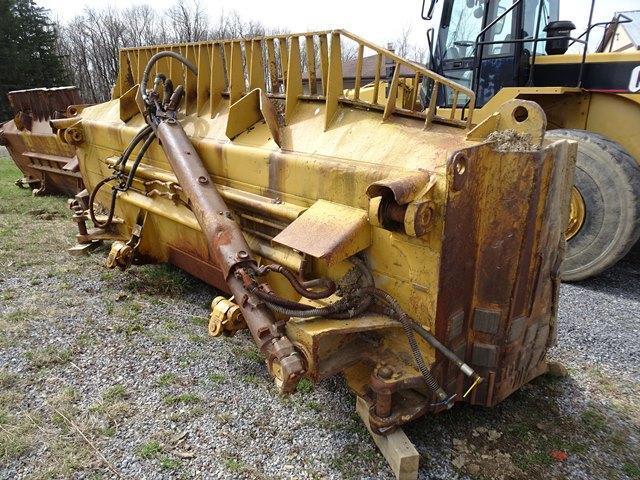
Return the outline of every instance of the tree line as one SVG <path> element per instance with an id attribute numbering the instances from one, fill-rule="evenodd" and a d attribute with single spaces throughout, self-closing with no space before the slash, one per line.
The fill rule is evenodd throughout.
<path id="1" fill-rule="evenodd" d="M 215 19 L 210 18 L 199 0 L 179 2 L 164 11 L 147 5 L 137 5 L 122 9 L 111 7 L 88 7 L 65 24 L 51 20 L 50 13 L 40 7 L 32 0 L 0 0 L 0 120 L 11 118 L 5 92 L 16 89 L 66 85 L 73 84 L 79 88 L 85 103 L 105 102 L 109 97 L 118 72 L 118 51 L 124 47 L 213 40 L 228 38 L 245 38 L 287 32 L 286 28 L 268 28 L 260 22 L 241 18 L 236 11 L 223 12 Z M 397 53 L 423 63 L 426 49 L 412 47 L 408 42 L 409 31 L 405 29 L 396 43 Z M 356 50 L 347 48 L 342 52 L 345 59 L 355 58 Z"/>

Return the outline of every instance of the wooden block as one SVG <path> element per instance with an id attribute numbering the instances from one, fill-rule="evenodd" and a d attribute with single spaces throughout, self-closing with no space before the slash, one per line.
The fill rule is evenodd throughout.
<path id="1" fill-rule="evenodd" d="M 419 454 L 402 429 L 398 428 L 390 434 L 385 436 L 379 435 L 371 431 L 369 424 L 369 413 L 366 401 L 360 397 L 356 398 L 356 411 L 363 421 L 372 438 L 387 461 L 398 480 L 417 480 L 419 464 Z"/>

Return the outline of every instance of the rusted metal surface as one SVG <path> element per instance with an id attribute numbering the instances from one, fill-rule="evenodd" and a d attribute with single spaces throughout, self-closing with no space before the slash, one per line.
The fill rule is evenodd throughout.
<path id="1" fill-rule="evenodd" d="M 12 158 L 25 177 L 16 181 L 17 185 L 33 189 L 35 194 L 57 193 L 72 196 L 82 190 L 83 186 L 74 147 L 62 141 L 48 123 L 52 119 L 76 115 L 78 110 L 82 108 L 79 92 L 76 87 L 61 87 L 14 91 L 8 93 L 8 98 L 14 114 L 14 119 L 0 126 L 0 135 Z"/>
<path id="2" fill-rule="evenodd" d="M 485 145 L 463 151 L 451 158 L 448 164 L 447 174 L 454 188 L 449 194 L 445 210 L 448 219 L 444 231 L 436 327 L 440 340 L 447 343 L 453 351 L 461 351 L 469 364 L 486 378 L 497 378 L 498 382 L 485 382 L 475 391 L 470 403 L 492 406 L 546 369 L 544 354 L 553 341 L 552 331 L 557 305 L 558 272 L 565 241 L 561 231 L 566 219 L 569 189 L 567 180 L 572 178 L 573 166 L 570 161 L 557 161 L 571 157 L 567 145 L 555 145 L 554 150 L 540 151 L 525 156 L 512 153 L 498 153 Z M 437 361 L 443 383 L 460 392 L 464 387 L 442 357 Z M 514 178 L 509 182 L 494 182 L 496 178 Z"/>
<path id="3" fill-rule="evenodd" d="M 557 270 L 563 251 L 562 239 L 575 146 L 565 142 L 520 148 L 486 140 L 494 128 L 508 128 L 517 108 L 531 108 L 532 115 L 517 123 L 518 132 L 541 140 L 544 127 L 543 116 L 525 101 L 506 105 L 492 121 L 468 137 L 464 121 L 446 122 L 432 103 L 419 109 L 398 92 L 440 79 L 418 67 L 403 84 L 397 75 L 385 89 L 376 83 L 374 96 L 362 86 L 356 94 L 344 89 L 341 59 L 342 42 L 351 41 L 361 50 L 372 45 L 342 30 L 253 39 L 171 46 L 190 65 L 184 68 L 165 57 L 156 66 L 156 88 L 134 97 L 130 90 L 143 79 L 145 66 L 158 47 L 122 50 L 121 71 L 112 101 L 85 109 L 75 122 L 57 121 L 63 138 L 71 127 L 82 133 L 78 146 L 80 168 L 96 202 L 108 207 L 115 198 L 110 229 L 95 233 L 132 239 L 141 210 L 150 215 L 132 261 L 171 262 L 235 297 L 215 303 L 212 330 L 217 335 L 244 326 L 225 314 L 236 304 L 276 379 L 288 390 L 302 374 L 315 382 L 342 372 L 350 388 L 368 404 L 370 428 L 385 433 L 426 413 L 445 410 L 458 401 L 492 406 L 545 369 L 544 354 L 553 340 L 558 289 Z M 185 86 L 177 86 L 166 103 L 159 96 L 169 73 Z M 319 44 L 319 64 L 302 60 L 301 48 Z M 301 72 L 313 68 L 320 87 L 313 95 Z M 375 46 L 379 59 L 405 66 L 394 54 Z M 261 52 L 267 55 L 269 72 L 264 73 Z M 134 98 L 148 98 L 142 107 Z M 91 228 L 81 238 L 91 239 Z M 130 149 L 131 158 L 120 157 Z"/>
<path id="4" fill-rule="evenodd" d="M 319 200 L 302 214 L 275 237 L 273 241 L 316 258 L 323 259 L 330 265 L 344 260 L 369 246 L 371 241 L 370 229 L 367 217 L 366 211 L 330 202 Z M 319 224 L 323 228 L 318 228 Z"/>
<path id="5" fill-rule="evenodd" d="M 242 268 L 258 266 L 252 255 L 251 250 L 231 212 L 218 192 L 210 175 L 203 165 L 202 161 L 180 124 L 172 119 L 160 123 L 157 128 L 158 138 L 176 177 L 190 202 L 191 208 L 202 229 L 215 264 L 219 266 L 230 291 L 237 299 L 248 327 L 256 343 L 271 365 L 277 361 L 282 383 L 281 388 L 285 391 L 290 391 L 304 372 L 303 362 L 284 332 L 281 324 L 277 324 L 275 317 L 262 301 L 248 292 L 243 286 L 242 275 Z"/>

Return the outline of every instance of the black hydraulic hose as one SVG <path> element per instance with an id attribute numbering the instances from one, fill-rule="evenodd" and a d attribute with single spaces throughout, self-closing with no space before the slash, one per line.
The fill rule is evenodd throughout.
<path id="1" fill-rule="evenodd" d="M 287 308 L 273 303 L 270 303 L 266 301 L 270 308 L 274 311 L 288 317 L 295 317 L 304 318 L 332 316 L 336 315 L 347 310 L 351 306 L 352 300 L 350 299 L 342 299 L 334 303 L 323 307 L 313 308 L 309 310 L 303 310 Z"/>
<path id="2" fill-rule="evenodd" d="M 423 327 L 411 319 L 412 326 L 413 330 L 417 333 L 434 348 L 444 355 L 449 360 L 458 366 L 458 367 L 465 375 L 477 377 L 478 376 L 473 370 L 473 369 L 460 359 L 456 354 L 446 347 L 434 336 Z"/>
<path id="3" fill-rule="evenodd" d="M 373 287 L 375 283 L 373 276 L 371 272 L 364 261 L 364 260 L 357 256 L 350 257 L 349 261 L 357 267 L 365 278 L 366 287 Z"/>
<path id="4" fill-rule="evenodd" d="M 152 127 L 150 125 L 146 125 L 143 129 L 138 132 L 123 152 L 121 156 L 118 160 L 114 166 L 114 169 L 119 169 L 120 166 L 124 167 L 132 152 L 139 143 L 141 141 L 152 131 Z"/>
<path id="5" fill-rule="evenodd" d="M 301 311 L 314 309 L 312 306 L 289 300 L 279 296 L 273 293 L 269 293 L 264 291 L 255 285 L 248 285 L 247 290 L 255 295 L 269 304 L 274 304 L 288 309 L 295 310 L 301 310 Z"/>
<path id="6" fill-rule="evenodd" d="M 163 51 L 157 53 L 150 58 L 143 72 L 143 75 L 139 87 L 141 96 L 145 103 L 148 104 L 147 86 L 150 72 L 154 64 L 160 59 L 166 57 L 171 57 L 179 61 L 183 64 L 197 76 L 197 68 L 183 56 L 173 51 Z"/>
<path id="7" fill-rule="evenodd" d="M 342 299 L 328 306 L 315 308 L 311 306 L 283 298 L 275 294 L 262 291 L 256 284 L 248 287 L 249 291 L 265 301 L 269 306 L 280 314 L 292 317 L 308 318 L 318 316 L 326 316 L 330 315 L 334 318 L 343 319 L 355 317 L 365 312 L 373 301 L 373 296 L 367 293 L 361 297 L 360 301 L 354 304 L 358 298 L 352 297 Z M 365 282 L 364 288 L 374 287 L 374 278 L 362 259 L 355 256 L 349 259 L 360 271 L 364 278 Z M 294 274 L 284 267 L 277 265 L 268 265 L 259 269 L 260 276 L 269 271 L 275 271 L 282 274 L 289 280 L 294 279 L 293 283 L 298 281 Z M 335 284 L 328 279 L 316 279 L 305 282 L 299 282 L 299 285 L 306 295 L 310 292 L 303 287 L 323 285 L 328 289 L 335 290 Z M 302 295 L 304 294 L 296 289 Z M 311 292 L 316 294 L 320 292 Z"/>
<path id="8" fill-rule="evenodd" d="M 294 289 L 302 296 L 311 299 L 321 299 L 329 297 L 336 291 L 336 287 L 335 283 L 327 279 L 316 279 L 306 282 L 301 282 L 294 273 L 280 265 L 275 264 L 271 265 L 267 265 L 258 269 L 258 273 L 261 275 L 269 271 L 283 275 L 289 282 Z M 308 289 L 311 287 L 315 287 L 322 284 L 325 288 L 320 291 L 314 291 Z"/>
<path id="9" fill-rule="evenodd" d="M 113 189 L 112 192 L 109 213 L 105 222 L 99 222 L 95 216 L 94 207 L 95 198 L 99 190 L 106 184 L 110 181 L 115 179 L 118 177 L 114 175 L 114 176 L 107 177 L 100 181 L 92 191 L 89 198 L 89 211 L 90 217 L 96 228 L 105 228 L 111 224 L 114 215 L 116 198 L 117 194 L 117 190 Z"/>
<path id="10" fill-rule="evenodd" d="M 424 379 L 426 384 L 429 388 L 437 397 L 440 402 L 445 402 L 448 398 L 447 393 L 442 389 L 425 363 L 415 337 L 412 322 L 408 315 L 404 312 L 398 302 L 388 293 L 376 288 L 367 288 L 366 291 L 389 305 L 396 315 L 402 326 L 404 332 L 407 338 L 416 364 Z"/>
<path id="11" fill-rule="evenodd" d="M 447 400 L 447 393 L 442 389 L 433 375 L 425 363 L 416 340 L 410 321 L 407 315 L 404 312 L 399 315 L 399 319 L 413 354 L 415 363 L 420 371 L 427 386 L 437 397 L 440 402 Z"/>
<path id="12" fill-rule="evenodd" d="M 360 271 L 364 278 L 365 288 L 375 288 L 375 283 L 373 275 L 367 266 L 364 260 L 357 256 L 354 256 L 349 259 Z M 370 294 L 366 293 L 360 303 L 355 310 L 349 311 L 342 315 L 336 318 L 352 318 L 362 314 L 370 307 L 374 300 L 374 296 Z"/>
<path id="13" fill-rule="evenodd" d="M 434 348 L 444 355 L 449 360 L 458 366 L 459 369 L 466 375 L 470 377 L 479 378 L 472 368 L 464 362 L 453 352 L 445 346 L 433 335 L 422 326 L 414 320 L 407 316 L 411 324 L 413 330 L 417 333 Z M 377 289 L 373 294 L 391 307 L 391 312 L 398 312 L 399 305 L 395 299 L 385 292 Z M 391 299 L 395 304 L 394 306 L 390 301 Z"/>
<path id="14" fill-rule="evenodd" d="M 137 169 L 144 155 L 151 144 L 155 140 L 156 136 L 155 132 L 152 132 L 147 138 L 144 143 L 141 147 L 132 165 L 130 170 L 125 184 L 122 190 L 126 190 L 129 189 L 132 183 Z"/>

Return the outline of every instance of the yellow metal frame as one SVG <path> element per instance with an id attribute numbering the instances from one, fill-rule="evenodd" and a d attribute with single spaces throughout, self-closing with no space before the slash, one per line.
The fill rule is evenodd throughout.
<path id="1" fill-rule="evenodd" d="M 470 126 L 470 121 L 457 120 L 455 111 L 441 117 L 436 110 L 439 86 L 444 85 L 451 89 L 455 96 L 465 95 L 473 101 L 475 97 L 472 91 L 448 79 L 344 30 L 335 30 L 261 37 L 256 39 L 207 42 L 128 48 L 120 51 L 120 69 L 112 97 L 117 100 L 140 81 L 144 66 L 152 55 L 163 50 L 176 51 L 198 66 L 198 76 L 183 68 L 175 59 L 165 58 L 157 63 L 153 73 L 160 71 L 171 72 L 173 78 L 184 78 L 186 87 L 185 113 L 214 114 L 221 98 L 227 97 L 233 104 L 251 90 L 258 88 L 270 98 L 286 98 L 284 111 L 285 121 L 290 122 L 294 111 L 301 99 L 322 100 L 326 101 L 325 118 L 325 130 L 330 127 L 340 103 L 381 110 L 385 119 L 394 114 L 424 119 L 426 126 L 433 122 L 449 124 L 466 128 Z M 378 66 L 393 64 L 395 73 L 389 86 L 389 92 L 383 99 L 375 86 L 371 101 L 360 96 L 363 57 L 365 48 L 376 53 Z M 345 91 L 342 72 L 342 44 L 349 41 L 356 44 L 358 54 L 354 89 Z M 414 102 L 406 106 L 397 106 L 400 70 L 413 72 Z M 434 93 L 430 105 L 423 109 L 416 100 L 418 87 L 423 81 L 431 81 Z M 300 46 L 303 40 L 304 47 L 304 63 Z M 321 79 L 321 89 L 317 88 L 317 78 Z M 380 68 L 375 83 L 379 84 Z M 306 53 L 313 50 L 313 56 Z"/>
<path id="2" fill-rule="evenodd" d="M 416 103 L 417 90 L 423 82 L 446 85 L 459 94 L 474 97 L 472 92 L 345 31 L 337 30 L 249 40 L 235 40 L 122 50 L 119 79 L 112 101 L 86 108 L 76 124 L 83 137 L 78 149 L 81 173 L 89 191 L 111 173 L 120 153 L 146 122 L 137 110 L 137 84 L 150 57 L 161 50 L 174 50 L 198 65 L 197 77 L 170 58 L 160 58 L 151 75 L 168 72 L 175 85 L 184 84 L 186 93 L 177 118 L 254 254 L 262 263 L 281 263 L 304 279 L 323 277 L 338 281 L 353 267 L 347 258 L 357 252 L 365 257 L 377 287 L 392 295 L 407 314 L 463 356 L 470 357 L 476 340 L 479 348 L 494 345 L 496 353 L 505 346 L 497 339 L 470 331 L 478 314 L 523 334 L 519 340 L 526 363 L 516 366 L 479 364 L 486 380 L 463 401 L 492 406 L 545 368 L 543 346 L 524 343 L 524 330 L 535 333 L 537 343 L 551 342 L 563 221 L 569 195 L 566 183 L 574 158 L 566 141 L 543 146 L 538 150 L 497 152 L 484 139 L 494 128 L 512 128 L 515 108 L 531 108 L 531 115 L 517 127 L 541 140 L 544 115 L 519 99 L 501 109 L 493 127 L 467 137 L 470 120 L 455 119 L 456 112 L 437 111 L 434 102 L 422 110 Z M 161 146 L 153 142 L 142 159 L 129 191 L 117 193 L 115 236 L 127 238 L 141 209 L 147 213 L 138 253 L 148 260 L 172 263 L 223 289 L 225 278 L 218 275 L 201 228 Z M 354 319 L 290 318 L 285 331 L 308 362 L 306 376 L 318 381 L 343 370 L 352 389 L 363 396 L 379 361 L 396 370 L 393 382 L 423 382 L 402 329 L 395 320 L 372 310 Z M 436 376 L 461 397 L 474 384 L 424 341 L 418 347 Z M 362 58 L 368 48 L 376 52 L 380 64 L 388 57 L 396 70 L 384 94 L 379 80 L 365 99 L 361 82 Z M 341 50 L 345 41 L 355 42 L 358 53 L 355 89 L 344 91 Z M 279 277 L 271 274 L 267 278 L 274 293 L 299 302 L 301 296 Z M 105 187 L 95 198 L 108 205 L 110 193 Z M 412 411 L 398 420 L 403 422 L 425 412 Z M 415 73 L 401 82 L 400 67 Z M 302 54 L 313 50 L 318 55 L 311 59 Z"/>

